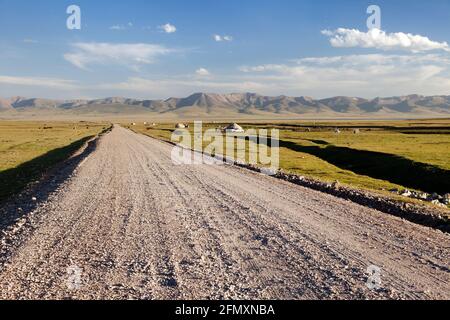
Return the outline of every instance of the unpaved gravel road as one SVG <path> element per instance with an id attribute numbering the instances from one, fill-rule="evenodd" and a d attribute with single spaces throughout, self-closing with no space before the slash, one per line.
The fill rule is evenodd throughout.
<path id="1" fill-rule="evenodd" d="M 80 163 L 74 174 L 63 182 L 53 194 L 35 208 L 30 214 L 3 232 L 0 265 L 0 298 L 39 299 L 223 299 L 321 299 L 450 298 L 450 236 L 338 198 L 232 166 L 175 166 L 170 159 L 171 146 L 116 126 L 110 133 L 101 139 L 96 150 Z M 367 268 L 372 265 L 381 268 L 381 289 L 371 290 L 367 286 Z"/>

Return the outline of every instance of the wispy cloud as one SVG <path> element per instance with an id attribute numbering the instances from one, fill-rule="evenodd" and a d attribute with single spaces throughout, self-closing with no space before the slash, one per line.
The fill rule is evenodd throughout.
<path id="1" fill-rule="evenodd" d="M 220 93 L 249 91 L 269 95 L 277 95 L 284 94 L 294 96 L 306 95 L 321 98 L 340 95 L 372 98 L 378 96 L 396 96 L 414 93 L 427 95 L 446 94 L 450 85 L 450 56 L 445 53 L 421 53 L 419 54 L 374 54 L 339 56 L 307 57 L 280 63 L 272 63 L 257 65 L 243 66 L 236 72 L 211 74 L 207 68 L 198 68 L 195 73 L 170 76 L 127 77 L 123 80 L 101 82 L 82 85 L 75 81 L 46 77 L 24 77 L 0 76 L 0 93 L 23 92 L 25 86 L 31 87 L 28 91 L 38 95 L 45 91 L 42 87 L 47 87 L 50 96 L 68 91 L 72 97 L 83 96 L 106 96 L 119 95 L 146 98 L 164 98 L 172 96 L 186 96 L 193 92 L 210 91 Z"/>
<path id="2" fill-rule="evenodd" d="M 166 33 L 175 33 L 177 30 L 177 28 L 173 25 L 169 23 L 162 25 L 157 28 L 159 29 Z"/>
<path id="3" fill-rule="evenodd" d="M 210 91 L 219 93 L 251 91 L 269 95 L 278 95 L 283 94 L 295 96 L 305 95 L 321 98 L 340 95 L 372 98 L 378 96 L 396 96 L 414 93 L 428 95 L 447 94 L 450 86 L 450 56 L 445 53 L 421 53 L 419 54 L 374 54 L 339 56 L 307 57 L 280 63 L 243 66 L 236 72 L 211 74 L 209 70 L 203 67 L 190 74 L 158 77 L 128 77 L 124 80 L 108 81 L 83 85 L 71 80 L 47 77 L 19 77 L 4 75 L 0 77 L 0 91 L 8 94 L 24 92 L 24 90 L 39 95 L 43 92 L 42 88 L 48 88 L 49 96 L 63 92 L 70 92 L 72 97 L 85 95 L 92 96 L 103 96 L 120 95 L 147 98 L 162 98 L 172 96 L 184 96 L 193 92 Z M 126 57 L 130 63 L 134 63 L 135 54 Z M 106 60 L 111 59 L 114 63 L 117 56 L 107 56 Z M 96 59 L 101 57 L 105 55 L 95 55 Z"/>
<path id="4" fill-rule="evenodd" d="M 162 45 L 156 44 L 146 44 L 144 43 L 128 44 L 99 43 L 93 42 L 91 43 L 77 43 L 73 44 L 74 52 L 64 54 L 65 59 L 77 67 L 83 69 L 87 69 L 89 65 L 96 64 L 115 64 L 124 65 L 135 69 L 142 65 L 154 63 L 157 57 L 169 54 L 174 51 Z"/>
<path id="5" fill-rule="evenodd" d="M 38 41 L 33 39 L 27 38 L 22 41 L 25 43 L 30 44 L 34 44 L 38 43 Z"/>
<path id="6" fill-rule="evenodd" d="M 214 81 L 208 80 L 196 79 L 190 76 L 183 77 L 158 79 L 152 79 L 137 77 L 133 77 L 129 78 L 125 81 L 117 83 L 108 83 L 102 84 L 99 88 L 108 91 L 120 92 L 125 95 L 130 94 L 135 96 L 143 94 L 143 97 L 164 98 L 176 96 L 187 96 L 194 92 L 207 91 L 213 91 L 219 93 L 224 93 L 246 91 L 250 91 L 255 92 L 264 91 L 266 85 L 256 82 L 237 79 L 225 79 Z"/>
<path id="7" fill-rule="evenodd" d="M 224 42 L 229 42 L 233 41 L 233 37 L 228 35 L 221 35 L 215 34 L 214 36 L 213 34 L 213 39 L 217 42 L 221 42 L 226 41 Z"/>
<path id="8" fill-rule="evenodd" d="M 115 30 L 119 31 L 126 30 L 126 27 L 122 25 L 114 25 L 109 28 L 111 30 Z"/>
<path id="9" fill-rule="evenodd" d="M 56 78 L 36 77 L 24 77 L 8 76 L 0 75 L 0 83 L 7 85 L 29 86 L 42 87 L 46 87 L 56 89 L 73 89 L 78 88 L 77 82 L 70 80 Z"/>
<path id="10" fill-rule="evenodd" d="M 401 32 L 393 33 L 387 33 L 384 31 L 378 29 L 374 29 L 364 32 L 354 29 L 339 28 L 335 30 L 323 30 L 321 33 L 329 37 L 331 45 L 338 48 L 351 47 L 374 48 L 384 50 L 405 50 L 413 52 L 420 52 L 434 50 L 441 50 L 450 51 L 449 45 L 445 42 L 438 42 L 430 40 L 428 37 Z"/>
<path id="11" fill-rule="evenodd" d="M 133 23 L 131 22 L 129 22 L 125 25 L 114 25 L 108 28 L 111 30 L 120 31 L 121 31 L 129 29 L 133 27 Z"/>

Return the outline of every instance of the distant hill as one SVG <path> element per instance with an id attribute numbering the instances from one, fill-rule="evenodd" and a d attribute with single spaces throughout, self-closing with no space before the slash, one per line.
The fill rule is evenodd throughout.
<path id="1" fill-rule="evenodd" d="M 143 100 L 115 97 L 93 100 L 57 100 L 17 97 L 6 99 L 0 99 L 0 113 L 43 113 L 47 112 L 59 114 L 88 115 L 124 115 L 147 114 L 159 115 L 171 117 L 222 116 L 300 116 L 304 115 L 349 116 L 413 115 L 426 116 L 450 116 L 450 96 L 427 96 L 413 95 L 384 98 L 376 98 L 371 100 L 354 97 L 335 97 L 317 100 L 310 97 L 266 96 L 253 93 L 234 93 L 228 94 L 197 93 L 184 98 L 170 98 L 166 100 Z"/>
<path id="2" fill-rule="evenodd" d="M 11 101 L 7 99 L 1 99 L 0 97 L 0 111 L 4 111 L 13 109 L 12 104 L 11 106 Z"/>

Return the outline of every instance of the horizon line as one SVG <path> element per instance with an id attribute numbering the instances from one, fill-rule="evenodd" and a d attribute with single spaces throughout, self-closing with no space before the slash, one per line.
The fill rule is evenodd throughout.
<path id="1" fill-rule="evenodd" d="M 384 96 L 379 95 L 371 98 L 366 98 L 358 96 L 341 95 L 337 95 L 324 98 L 316 98 L 312 96 L 304 95 L 287 95 L 283 94 L 277 95 L 267 95 L 254 92 L 232 92 L 226 93 L 204 92 L 195 92 L 190 94 L 183 97 L 171 96 L 167 98 L 136 98 L 124 96 L 109 96 L 97 98 L 65 98 L 61 99 L 57 98 L 41 97 L 29 97 L 20 95 L 16 95 L 8 97 L 0 97 L 2 99 L 10 100 L 11 99 L 18 98 L 27 99 L 25 100 L 37 99 L 59 101 L 90 101 L 110 99 L 114 98 L 118 98 L 130 100 L 147 101 L 166 101 L 172 99 L 182 99 L 191 97 L 195 95 L 201 94 L 208 95 L 220 95 L 224 96 L 226 95 L 249 94 L 264 97 L 276 98 L 280 97 L 295 98 L 310 98 L 314 100 L 318 101 L 336 98 L 350 98 L 366 100 L 371 101 L 377 99 L 381 99 L 405 97 L 419 96 L 420 97 L 449 97 L 450 93 L 448 94 L 441 94 L 427 95 L 415 93 L 407 94 Z"/>

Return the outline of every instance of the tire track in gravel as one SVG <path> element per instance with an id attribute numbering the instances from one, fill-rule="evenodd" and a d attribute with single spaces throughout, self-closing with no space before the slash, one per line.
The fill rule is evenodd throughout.
<path id="1" fill-rule="evenodd" d="M 306 203 L 302 205 L 314 213 L 313 218 L 322 217 L 319 224 L 313 224 L 320 226 L 321 232 L 319 232 L 323 239 L 325 235 L 333 237 L 327 241 L 331 246 L 326 245 L 321 247 L 322 251 L 329 251 L 332 256 L 340 257 L 345 250 L 345 255 L 351 257 L 356 260 L 367 263 L 362 250 L 372 249 L 371 241 L 376 240 L 377 245 L 383 244 L 377 248 L 377 251 L 371 263 L 379 263 L 382 265 L 378 256 L 385 258 L 391 250 L 404 251 L 405 247 L 392 241 L 386 241 L 386 231 L 396 231 L 395 238 L 397 240 L 404 237 L 408 233 L 397 231 L 401 228 L 391 228 L 387 229 L 386 222 L 380 223 L 372 219 L 366 208 L 360 207 L 358 211 L 350 213 L 348 209 L 340 214 L 338 212 L 339 206 L 334 207 L 335 212 L 328 210 L 324 210 L 324 203 L 321 204 L 321 210 L 318 208 L 314 209 L 310 204 Z M 448 273 L 448 260 L 439 257 L 448 257 L 448 243 L 442 244 L 435 243 L 418 255 L 413 249 L 418 243 L 410 243 L 413 250 L 410 254 L 418 259 L 413 262 L 434 267 Z M 295 211 L 286 210 L 279 210 L 271 215 L 266 215 L 266 217 L 276 216 L 278 220 L 283 219 L 284 223 L 297 231 L 291 234 L 301 235 L 313 241 L 310 243 L 319 243 L 317 237 L 314 240 L 314 233 L 305 234 L 305 230 L 310 230 L 314 221 L 308 220 L 309 228 L 304 230 L 294 221 L 288 222 L 289 218 L 298 216 Z M 342 227 L 336 229 L 336 226 L 345 226 L 345 229 L 354 228 L 352 233 L 367 239 L 366 248 L 359 248 L 359 251 L 353 250 L 353 252 L 348 250 L 356 245 L 354 237 L 350 240 L 354 243 L 350 243 L 345 247 L 336 248 L 336 245 L 349 236 L 342 232 Z M 442 289 L 444 292 L 448 284 L 448 277 L 444 277 L 444 281 L 442 283 L 442 275 L 434 274 L 426 274 L 426 277 L 435 277 L 436 283 L 443 284 Z M 407 268 L 409 273 L 415 273 L 415 278 L 422 278 L 422 271 L 415 266 Z M 396 260 L 390 260 L 394 263 L 397 263 L 394 274 L 399 272 L 402 265 L 402 260 L 397 258 Z M 236 179 L 236 184 L 228 191 L 231 192 L 243 185 L 241 180 Z M 372 235 L 367 233 L 367 226 L 368 224 L 379 230 L 371 231 Z M 403 229 L 403 222 L 399 219 L 394 219 L 396 223 L 393 224 L 393 227 L 400 225 Z M 353 222 L 354 216 L 358 216 L 361 213 L 365 214 L 361 220 Z M 406 296 L 413 297 L 419 297 L 413 292 L 409 292 Z M 424 237 L 409 237 L 416 242 Z M 393 283 L 398 280 L 394 277 L 388 280 Z M 264 197 L 258 199 L 258 202 L 263 203 Z M 432 242 L 431 238 L 425 238 L 426 242 Z M 293 193 L 290 201 L 295 202 Z M 282 217 L 288 211 L 287 219 Z M 330 198 L 332 205 L 337 202 Z M 412 278 L 411 282 L 417 282 L 417 279 Z M 332 220 L 334 224 L 331 224 L 326 220 Z M 425 228 L 422 230 L 430 232 L 431 230 Z M 248 199 L 247 204 L 251 203 L 252 199 Z M 388 240 L 392 240 L 392 235 L 390 234 Z M 379 215 L 385 218 L 383 214 L 378 212 Z M 401 288 L 400 282 L 396 287 Z M 281 196 L 283 193 L 275 192 Z M 325 216 L 322 212 L 328 212 Z M 343 202 L 340 198 L 336 200 Z M 364 259 L 357 259 L 362 256 Z M 284 199 L 289 202 L 288 198 Z M 344 266 L 348 266 L 347 262 Z M 412 288 L 408 285 L 410 290 Z M 402 291 L 408 291 L 407 289 Z"/>
<path id="2" fill-rule="evenodd" d="M 229 205 L 229 203 L 234 203 L 235 199 L 217 197 L 217 194 L 223 197 L 224 193 L 214 193 L 207 189 L 215 188 L 211 182 L 205 182 L 200 180 L 195 171 L 189 170 L 193 167 L 188 166 L 183 168 L 179 167 L 179 171 L 183 176 L 170 182 L 175 186 L 181 182 L 190 180 L 195 178 L 198 183 L 184 184 L 175 188 L 184 190 L 178 193 L 181 197 L 184 195 L 189 199 L 201 199 L 202 207 L 196 210 L 203 211 L 203 215 L 208 221 L 207 226 L 210 231 L 211 241 L 218 243 L 218 247 L 222 243 L 229 261 L 231 256 L 235 256 L 238 261 L 234 261 L 235 265 L 246 266 L 242 269 L 251 269 L 259 273 L 257 278 L 251 289 L 258 289 L 258 292 L 250 292 L 254 296 L 260 296 L 265 289 L 272 291 L 277 287 L 278 292 L 268 292 L 266 298 L 273 296 L 283 296 L 293 298 L 300 298 L 296 288 L 290 286 L 286 275 L 290 273 L 295 277 L 295 273 L 289 272 L 285 269 L 283 274 L 279 274 L 274 278 L 274 273 L 266 275 L 262 271 L 267 264 L 274 264 L 274 262 L 283 265 L 290 264 L 279 256 L 275 259 L 270 260 L 264 258 L 270 254 L 270 250 L 263 250 L 266 245 L 260 245 L 256 238 L 258 235 L 251 224 L 241 218 L 235 212 L 242 214 L 249 209 L 238 205 Z M 255 250 L 266 251 L 259 254 L 263 262 L 252 263 L 252 256 Z M 231 283 L 247 283 L 249 279 L 237 279 L 228 284 L 224 279 L 222 284 L 227 287 L 237 287 Z M 233 230 L 227 233 L 233 236 L 223 237 L 219 237 L 222 232 L 233 227 Z M 161 166 L 162 171 L 161 175 L 168 176 L 169 168 L 165 168 Z M 245 270 L 237 270 L 235 274 L 246 275 Z M 304 273 L 310 269 L 304 266 L 300 269 L 296 268 Z M 225 213 L 220 215 L 211 215 L 210 212 L 220 212 Z M 283 283 L 277 285 L 276 280 L 283 279 Z M 247 249 L 246 242 L 250 242 L 252 247 Z M 312 283 L 312 281 L 306 281 L 303 275 L 303 283 Z M 316 297 L 318 296 L 310 292 L 309 297 Z M 234 297 L 240 297 L 238 291 Z M 242 232 L 244 225 L 247 232 Z M 171 163 L 169 159 L 165 159 L 167 163 Z M 197 184 L 202 188 L 196 188 Z M 246 239 L 239 241 L 238 238 Z M 142 149 L 142 153 L 147 152 Z M 221 190 L 215 189 L 216 192 Z M 263 285 L 263 289 L 259 288 Z M 303 292 L 302 296 L 306 296 Z M 248 297 L 249 292 L 246 292 Z"/>
<path id="3" fill-rule="evenodd" d="M 168 206 L 177 208 L 171 214 L 167 215 L 168 223 L 171 227 L 167 234 L 171 235 L 172 243 L 176 244 L 175 238 L 179 238 L 182 234 L 184 239 L 177 244 L 185 244 L 180 248 L 173 250 L 175 254 L 178 253 L 178 260 L 177 273 L 182 274 L 180 285 L 191 288 L 185 290 L 184 298 L 193 298 L 188 293 L 197 290 L 191 286 L 213 289 L 209 293 L 203 296 L 203 298 L 221 298 L 219 287 L 224 285 L 224 275 L 221 269 L 209 270 L 206 272 L 205 268 L 211 268 L 208 264 L 208 253 L 213 253 L 217 259 L 213 262 L 218 263 L 226 269 L 230 264 L 229 257 L 223 248 L 222 243 L 215 233 L 210 232 L 215 229 L 205 217 L 205 206 L 192 201 L 196 196 L 192 197 L 191 188 L 182 182 L 187 180 L 174 180 L 166 169 L 160 164 L 165 161 L 169 163 L 169 159 L 160 160 L 155 159 L 152 169 L 154 175 L 167 190 L 164 190 L 164 197 L 159 197 L 168 201 L 173 200 Z M 193 274 L 185 271 L 192 265 L 194 260 L 201 264 L 202 275 L 198 273 L 198 266 Z M 152 154 L 146 155 L 149 150 L 141 148 L 140 153 L 152 159 Z M 184 220 L 184 224 L 178 223 Z"/>
<path id="4" fill-rule="evenodd" d="M 7 242 L 0 242 L 0 252 L 13 252 L 0 267 L 0 298 L 43 299 L 267 299 L 329 299 L 450 298 L 450 240 L 448 234 L 414 224 L 338 198 L 229 165 L 201 166 L 174 165 L 170 159 L 171 145 L 117 127 L 101 139 L 96 150 L 79 166 L 73 176 L 31 214 L 28 222 L 20 228 L 16 237 L 20 244 L 17 249 Z M 382 268 L 382 284 L 380 290 L 368 290 L 366 268 L 373 264 Z M 81 269 L 80 281 L 75 289 L 68 286 L 71 276 L 68 272 L 70 265 Z"/>

